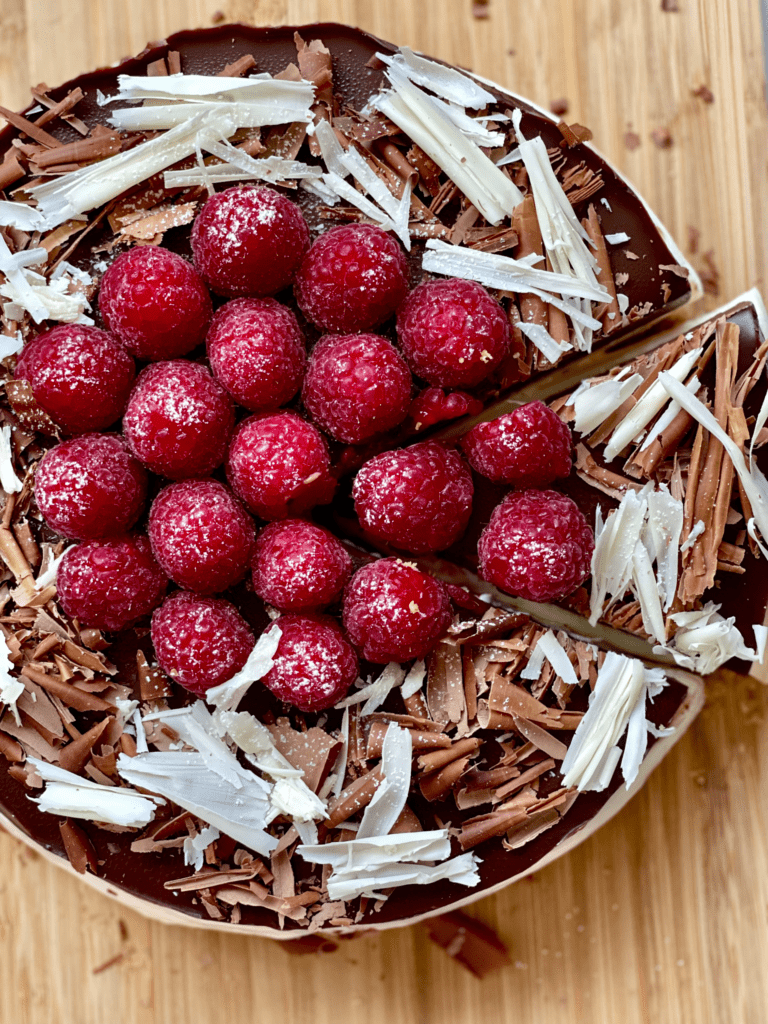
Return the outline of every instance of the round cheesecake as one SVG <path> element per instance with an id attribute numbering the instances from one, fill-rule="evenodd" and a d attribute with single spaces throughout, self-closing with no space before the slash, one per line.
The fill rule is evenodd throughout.
<path id="1" fill-rule="evenodd" d="M 7 650 L 0 724 L 0 806 L 6 826 L 107 892 L 157 917 L 292 938 L 303 932 L 393 927 L 446 911 L 496 890 L 566 852 L 616 812 L 694 717 L 703 699 L 696 677 L 640 661 L 628 640 L 626 655 L 512 608 L 500 594 L 479 596 L 472 557 L 431 561 L 446 609 L 440 630 L 421 646 L 404 647 L 404 627 L 383 655 L 356 636 L 339 584 L 330 585 L 320 611 L 267 604 L 251 571 L 252 547 L 284 517 L 306 518 L 341 542 L 334 556 L 354 580 L 389 556 L 407 573 L 418 546 L 405 550 L 364 528 L 355 516 L 352 477 L 369 460 L 412 446 L 442 422 L 464 430 L 517 387 L 546 390 L 554 366 L 607 345 L 621 345 L 691 297 L 696 279 L 652 213 L 615 170 L 588 145 L 585 128 L 563 124 L 497 87 L 341 24 L 266 29 L 236 25 L 179 33 L 115 68 L 96 70 L 44 95 L 0 136 L 3 239 L 5 371 L 2 555 L 6 567 L 3 633 Z M 129 494 L 149 494 L 132 526 L 160 563 L 149 585 L 143 547 L 120 580 L 125 621 L 88 619 L 97 583 L 72 582 L 70 546 L 118 544 L 69 532 L 40 499 L 41 462 L 59 441 L 92 429 L 121 433 L 148 477 Z M 79 324 L 120 335 L 139 372 L 122 418 L 82 429 L 83 391 L 61 407 L 74 415 L 66 432 L 36 378 L 35 341 Z M 415 290 L 439 281 L 472 285 L 501 317 L 499 358 L 482 349 L 480 380 L 433 371 L 402 341 Z M 182 258 L 172 273 L 198 275 L 164 344 L 168 359 L 129 337 L 119 313 L 154 271 L 151 250 Z M 349 648 L 344 686 L 328 704 L 295 696 L 315 666 L 279 673 L 271 637 L 287 638 L 296 619 L 300 643 L 325 630 Z M 243 249 L 227 264 L 206 257 L 222 198 L 233 187 L 271 193 L 253 206 L 246 229 L 270 255 L 249 280 Z M 173 462 L 141 440 L 141 405 L 172 401 L 192 393 L 212 418 Z M 291 460 L 326 453 L 303 471 L 307 491 L 284 507 L 248 488 L 240 456 L 267 433 L 277 489 Z M 270 362 L 293 359 L 294 377 L 272 409 L 268 389 L 237 377 L 243 348 L 226 355 L 242 319 L 252 340 L 256 315 Z M 157 606 L 178 587 L 196 589 L 206 685 L 167 667 L 195 645 L 169 615 L 162 648 Z M 376 244 L 355 308 L 340 315 L 325 239 L 350 230 L 354 244 Z M 177 555 L 190 516 L 230 516 L 216 543 L 239 562 L 232 571 L 191 573 Z M 395 395 L 371 411 L 350 385 L 332 392 L 325 368 L 365 351 Z M 600 701 L 632 679 L 633 709 L 648 699 L 641 751 L 598 721 Z M 547 263 L 544 195 L 563 203 L 570 264 Z M 128 253 L 140 266 L 113 288 L 101 280 Z M 278 241 L 275 223 L 297 207 L 301 226 Z M 477 538 L 491 514 L 476 504 L 464 537 Z M 583 245 L 597 254 L 585 281 L 575 271 Z M 217 600 L 234 609 L 213 643 Z M 127 600 L 135 575 L 139 597 L 158 590 L 148 609 Z M 282 550 L 290 561 L 309 543 L 305 532 Z M 281 114 L 303 101 L 305 116 Z M 236 669 L 225 659 L 243 647 Z"/>

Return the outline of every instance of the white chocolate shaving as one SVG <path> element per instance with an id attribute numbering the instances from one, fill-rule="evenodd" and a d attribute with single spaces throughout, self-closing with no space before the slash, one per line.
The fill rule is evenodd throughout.
<path id="1" fill-rule="evenodd" d="M 456 69 L 439 64 L 416 54 L 409 47 L 401 47 L 398 53 L 392 56 L 377 52 L 376 57 L 389 67 L 395 66 L 413 83 L 428 89 L 445 100 L 467 108 L 480 109 L 497 101 L 494 95 L 484 88 L 480 84 Z"/>
<path id="2" fill-rule="evenodd" d="M 129 827 L 143 827 L 153 820 L 156 809 L 157 798 L 142 795 L 129 788 L 97 784 L 49 763 L 33 757 L 27 757 L 27 762 L 47 784 L 42 796 L 35 801 L 41 811 L 68 817 Z"/>
<path id="3" fill-rule="evenodd" d="M 499 224 L 522 200 L 522 195 L 514 184 L 485 154 L 476 144 L 466 137 L 435 100 L 412 83 L 395 65 L 390 65 L 388 73 L 393 89 L 373 98 L 372 105 L 396 124 L 435 161 L 491 225 Z"/>
<path id="4" fill-rule="evenodd" d="M 248 848 L 262 855 L 269 855 L 278 841 L 264 830 L 268 822 L 270 785 L 253 773 L 240 767 L 239 785 L 233 785 L 212 768 L 212 762 L 201 753 L 182 751 L 152 751 L 129 758 L 123 753 L 117 759 L 117 769 L 122 778 L 140 788 L 165 797 Z"/>
<path id="5" fill-rule="evenodd" d="M 593 431 L 624 404 L 626 400 L 642 382 L 643 378 L 637 373 L 625 379 L 620 379 L 620 374 L 590 387 L 587 381 L 574 393 L 569 404 L 573 405 L 575 414 L 574 429 L 581 434 L 587 434 Z"/>
<path id="6" fill-rule="evenodd" d="M 557 342 L 543 325 L 523 321 L 519 321 L 517 325 L 523 335 L 529 339 L 549 362 L 555 364 L 566 351 L 572 350 L 573 346 L 569 342 Z"/>
<path id="7" fill-rule="evenodd" d="M 360 710 L 363 716 L 373 713 L 384 701 L 392 689 L 402 684 L 405 677 L 405 671 L 397 662 L 392 662 L 385 666 L 380 675 L 371 683 L 345 698 L 336 705 L 337 709 L 345 708 L 365 702 L 364 707 Z"/>
<path id="8" fill-rule="evenodd" d="M 365 809 L 357 835 L 358 839 L 369 839 L 374 837 L 388 835 L 404 808 L 408 797 L 411 777 L 412 744 L 410 731 L 390 722 L 385 735 L 382 750 L 381 766 L 384 778 Z"/>
<path id="9" fill-rule="evenodd" d="M 572 664 L 566 652 L 552 630 L 547 630 L 537 641 L 536 650 L 540 650 L 544 656 L 549 662 L 557 675 L 569 686 L 577 687 L 579 682 Z"/>
<path id="10" fill-rule="evenodd" d="M 242 669 L 227 681 L 207 691 L 206 701 L 221 710 L 235 710 L 251 685 L 264 677 L 272 667 L 281 635 L 280 627 L 276 622 L 266 630 L 259 638 Z"/>
<path id="11" fill-rule="evenodd" d="M 618 743 L 633 718 L 634 723 L 632 733 L 628 739 L 621 771 L 628 789 L 635 778 L 645 751 L 645 717 L 646 696 L 656 694 L 667 683 L 664 674 L 660 669 L 646 669 L 641 661 L 609 651 L 598 674 L 594 689 L 590 696 L 589 707 L 575 732 L 562 766 L 563 786 L 577 786 L 580 791 L 591 790 L 601 791 L 608 785 L 621 755 Z M 642 723 L 642 733 L 638 727 L 638 721 Z"/>
<path id="12" fill-rule="evenodd" d="M 16 702 L 25 689 L 23 681 L 18 677 L 12 675 L 13 664 L 10 657 L 10 651 L 4 633 L 0 632 L 0 701 L 12 711 L 17 725 L 21 726 L 21 720 L 16 706 Z"/>
<path id="13" fill-rule="evenodd" d="M 13 462 L 13 455 L 11 443 L 11 426 L 7 424 L 0 428 L 0 486 L 6 494 L 17 493 L 22 490 L 23 485 L 16 475 Z"/>

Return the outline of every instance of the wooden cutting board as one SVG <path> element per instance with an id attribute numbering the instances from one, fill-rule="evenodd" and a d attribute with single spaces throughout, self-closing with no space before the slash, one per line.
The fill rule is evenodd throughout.
<path id="1" fill-rule="evenodd" d="M 295 958 L 272 942 L 155 925 L 98 895 L 5 834 L 0 836 L 0 1024 L 201 1024 L 383 1022 L 394 1024 L 444 1024 L 518 1020 L 539 1024 L 762 1024 L 768 1016 L 768 692 L 761 684 L 722 673 L 708 685 L 708 702 L 698 721 L 619 818 L 566 858 L 471 911 L 497 930 L 510 947 L 513 966 L 479 983 L 431 943 L 422 929 L 383 933 L 343 943 L 336 952 Z M 766 287 L 768 206 L 768 132 L 758 0 L 497 0 L 482 5 L 463 0 L 228 0 L 170 0 L 2 0 L 0 7 L 0 104 L 17 109 L 26 104 L 30 84 L 54 84 L 96 65 L 110 63 L 179 28 L 209 25 L 220 18 L 268 24 L 340 20 L 472 69 L 543 104 L 567 99 L 568 117 L 593 127 L 596 144 L 632 178 L 714 290 L 698 308 L 710 308 L 751 286 Z"/>

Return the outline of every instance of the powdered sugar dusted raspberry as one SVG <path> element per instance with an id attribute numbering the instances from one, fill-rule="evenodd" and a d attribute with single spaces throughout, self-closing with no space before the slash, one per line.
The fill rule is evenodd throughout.
<path id="1" fill-rule="evenodd" d="M 35 476 L 35 500 L 48 525 L 62 536 L 84 540 L 124 533 L 136 522 L 144 506 L 147 487 L 147 474 L 140 462 L 133 456 L 123 438 L 117 435 L 87 434 L 61 443 L 48 451 L 39 463 Z"/>
<path id="2" fill-rule="evenodd" d="M 588 576 L 594 545 L 593 533 L 582 513 L 570 498 L 556 491 L 532 489 L 511 493 L 495 508 L 478 544 L 480 575 L 506 592 L 532 601 L 552 601 L 565 597 L 574 591 Z"/>
<path id="3" fill-rule="evenodd" d="M 124 431 L 132 451 L 153 472 L 171 479 L 206 476 L 223 461 L 234 424 L 234 406 L 228 394 L 203 366 L 184 360 L 151 364 L 143 370 L 130 397 L 123 421 Z"/>
<path id="4" fill-rule="evenodd" d="M 501 307 L 480 284 L 459 279 L 429 281 L 420 285 L 409 294 L 398 311 L 397 324 L 398 337 L 407 362 L 415 374 L 432 384 L 453 387 L 473 387 L 490 375 L 506 354 L 510 343 L 510 329 L 506 315 Z"/>
<path id="5" fill-rule="evenodd" d="M 329 503 L 335 490 L 335 481 L 331 475 L 328 451 L 323 437 L 315 427 L 294 413 L 286 411 L 273 414 L 251 416 L 240 424 L 234 435 L 227 458 L 227 476 L 233 489 L 251 511 L 265 520 L 276 520 L 298 515 L 316 505 Z"/>
<path id="6" fill-rule="evenodd" d="M 239 502 L 223 484 L 211 479 L 187 480 L 172 484 L 162 490 L 155 499 L 150 510 L 148 531 L 154 555 L 169 577 L 183 588 L 202 594 L 211 594 L 224 591 L 242 578 L 248 568 L 255 538 L 254 524 Z"/>
<path id="7" fill-rule="evenodd" d="M 133 355 L 144 360 L 173 359 L 188 353 L 203 341 L 212 313 L 212 305 L 208 291 L 200 276 L 188 262 L 173 252 L 158 246 L 136 246 L 117 257 L 107 270 L 102 279 L 99 296 L 99 309 L 108 327 Z"/>
<path id="8" fill-rule="evenodd" d="M 285 196 L 270 188 L 245 186 L 227 189 L 208 198 L 193 225 L 191 238 L 195 266 L 213 291 L 226 296 L 249 296 L 262 297 L 274 294 L 292 283 L 297 269 L 309 245 L 309 230 L 300 208 Z"/>
<path id="9" fill-rule="evenodd" d="M 333 228 L 318 237 L 303 260 L 297 274 L 294 289 L 297 302 L 308 319 L 327 331 L 346 333 L 365 331 L 381 323 L 393 314 L 406 295 L 408 288 L 408 271 L 406 258 L 398 243 L 378 227 L 372 225 L 352 224 Z"/>
<path id="10" fill-rule="evenodd" d="M 152 618 L 151 635 L 158 663 L 167 674 L 188 690 L 203 697 L 209 689 L 228 680 L 244 666 L 256 641 L 250 626 L 231 603 L 221 598 L 205 597 L 179 590 L 170 595 L 154 613 Z"/>
<path id="11" fill-rule="evenodd" d="M 29 381 L 36 401 L 66 433 L 75 434 L 106 429 L 118 420 L 125 408 L 136 375 L 133 360 L 113 335 L 95 327 L 75 324 L 63 324 L 41 334 L 26 345 L 18 361 L 16 376 Z"/>
<path id="12" fill-rule="evenodd" d="M 411 375 L 403 359 L 388 340 L 372 333 L 342 336 L 327 336 L 321 339 L 312 351 L 302 391 L 303 402 L 316 423 L 338 440 L 353 443 L 361 443 L 400 424 L 407 414 L 411 391 Z"/>
<path id="13" fill-rule="evenodd" d="M 257 299 L 241 298 L 225 304 L 216 312 L 207 337 L 207 351 L 213 374 L 239 404 L 254 412 L 275 410 L 290 401 L 299 390 L 306 362 L 304 338 L 294 315 L 287 307 L 270 298 Z"/>
<path id="14" fill-rule="evenodd" d="M 341 543 L 328 531 L 302 519 L 292 519 L 269 524 L 257 538 L 252 564 L 254 591 L 266 602 L 283 611 L 306 611 L 324 607 L 338 599 L 351 573 L 352 565 L 351 557 Z"/>
<path id="15" fill-rule="evenodd" d="M 401 662 L 425 656 L 446 631 L 451 622 L 451 605 L 447 594 L 441 583 L 410 564 L 395 558 L 387 558 L 368 564 L 357 571 L 345 589 L 343 612 L 344 626 L 352 641 L 365 659 L 376 663 Z"/>
<path id="16" fill-rule="evenodd" d="M 461 445 L 475 471 L 496 483 L 514 484 L 520 487 L 543 487 L 560 477 L 566 477 L 570 474 L 572 458 L 572 436 L 567 425 L 541 401 L 536 400 L 494 420 L 479 424 L 470 430 L 461 441 Z"/>
<path id="17" fill-rule="evenodd" d="M 149 614 L 162 600 L 168 581 L 152 554 L 149 539 L 144 535 L 124 535 L 119 537 L 85 542 L 74 546 L 66 552 L 58 569 L 57 580 L 58 597 L 66 614 L 79 621 L 80 626 L 115 631 L 123 629 Z"/>
<path id="18" fill-rule="evenodd" d="M 262 681 L 278 698 L 306 712 L 316 712 L 332 706 L 345 696 L 358 674 L 358 660 L 353 648 L 334 619 L 320 615 L 302 615 L 290 613 L 280 617 L 275 624 L 282 630 L 272 668 Z"/>
<path id="19" fill-rule="evenodd" d="M 375 539 L 413 553 L 421 553 L 442 550 L 454 543 L 465 532 L 472 509 L 473 487 L 471 473 L 458 452 L 435 441 L 425 441 L 401 450 L 385 452 L 369 460 L 358 473 L 353 488 L 355 507 L 360 523 L 369 535 Z"/>

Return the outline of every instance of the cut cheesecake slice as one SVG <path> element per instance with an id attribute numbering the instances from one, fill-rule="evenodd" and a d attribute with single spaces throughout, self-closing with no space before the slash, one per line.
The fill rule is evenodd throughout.
<path id="1" fill-rule="evenodd" d="M 764 531 L 768 526 L 768 496 L 765 423 L 768 410 L 765 363 L 768 352 L 768 317 L 761 295 L 754 289 L 725 306 L 642 345 L 638 355 L 610 366 L 607 359 L 589 371 L 553 377 L 541 388 L 517 397 L 515 403 L 537 395 L 546 401 L 574 431 L 575 471 L 555 486 L 573 499 L 595 529 L 596 545 L 589 582 L 562 605 L 589 618 L 590 625 L 605 624 L 647 640 L 657 656 L 672 658 L 680 666 L 706 674 L 727 663 L 730 668 L 750 671 L 763 661 L 767 633 Z M 474 528 L 445 557 L 476 569 L 476 539 L 505 490 L 477 477 Z M 487 417 L 509 411 L 513 403 L 501 403 L 483 414 Z"/>

